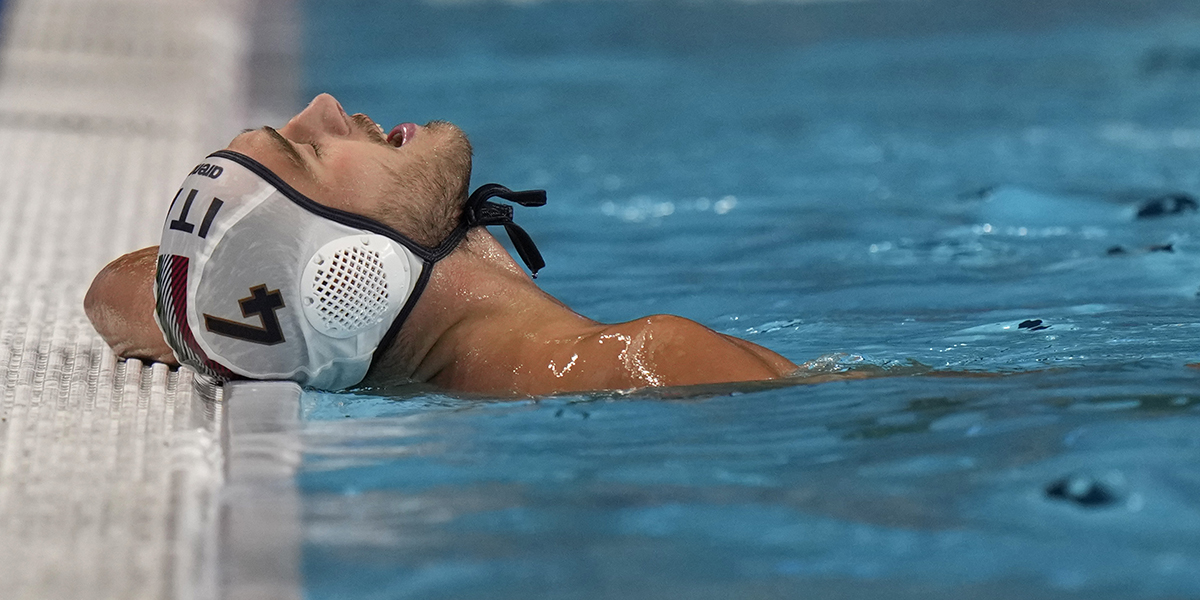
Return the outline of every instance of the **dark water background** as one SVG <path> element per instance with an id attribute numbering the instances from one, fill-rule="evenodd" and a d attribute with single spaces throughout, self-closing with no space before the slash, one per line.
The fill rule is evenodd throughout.
<path id="1" fill-rule="evenodd" d="M 1184 201 L 1200 191 L 1200 2 L 1024 2 L 878 1 L 812 4 L 709 2 L 412 3 L 307 1 L 307 85 L 385 124 L 446 118 L 464 127 L 476 147 L 475 181 L 548 189 L 551 204 L 519 215 L 548 259 L 538 283 L 582 313 L 607 322 L 672 312 L 769 347 L 816 369 L 929 367 L 1006 375 L 995 378 L 900 377 L 680 399 L 612 394 L 497 403 L 414 389 L 306 396 L 305 575 L 311 598 L 742 598 L 769 597 L 1200 598 L 1200 371 L 1184 365 L 1200 361 L 1200 272 L 1197 213 Z M 1138 210 L 1156 207 L 1183 212 L 1138 218 Z"/>

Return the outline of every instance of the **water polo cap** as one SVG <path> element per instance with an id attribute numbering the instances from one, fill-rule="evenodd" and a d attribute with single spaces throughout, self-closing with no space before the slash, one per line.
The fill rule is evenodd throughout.
<path id="1" fill-rule="evenodd" d="M 293 380 L 303 385 L 330 390 L 343 389 L 361 381 L 372 363 L 389 346 L 426 285 L 434 264 L 449 254 L 474 226 L 504 225 L 517 251 L 534 274 L 545 264 L 529 236 L 512 221 L 512 207 L 487 201 L 496 196 L 528 207 L 545 204 L 544 190 L 515 192 L 497 184 L 484 185 L 469 197 L 457 226 L 437 247 L 424 247 L 386 225 L 360 215 L 326 207 L 301 194 L 257 161 L 239 153 L 223 150 L 212 154 L 189 174 L 167 213 L 159 249 L 155 286 L 157 322 L 177 359 L 206 377 L 222 380 L 241 378 Z"/>

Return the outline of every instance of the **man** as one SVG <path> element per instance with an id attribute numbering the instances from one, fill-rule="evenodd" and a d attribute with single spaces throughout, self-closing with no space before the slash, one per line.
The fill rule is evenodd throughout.
<path id="1" fill-rule="evenodd" d="M 161 245 L 118 257 L 96 276 L 84 302 L 93 325 L 119 355 L 177 364 L 177 358 L 213 378 L 284 378 L 331 390 L 359 383 L 426 382 L 451 390 L 500 395 L 691 385 L 776 379 L 794 372 L 798 367 L 774 352 L 679 317 L 658 315 L 609 326 L 580 316 L 539 288 L 482 225 L 504 225 L 525 262 L 535 273 L 541 259 L 528 236 L 511 221 L 511 208 L 487 200 L 495 196 L 529 206 L 544 203 L 544 195 L 488 185 L 467 198 L 472 150 L 463 132 L 449 123 L 401 124 L 387 134 L 363 114 L 347 115 L 334 97 L 322 94 L 278 131 L 267 127 L 242 133 L 190 173 L 168 214 Z"/>

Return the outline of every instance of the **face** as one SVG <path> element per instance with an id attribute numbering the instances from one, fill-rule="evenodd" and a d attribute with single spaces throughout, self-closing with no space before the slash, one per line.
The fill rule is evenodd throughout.
<path id="1" fill-rule="evenodd" d="M 363 114 L 347 115 L 335 98 L 324 93 L 277 131 L 268 127 L 245 132 L 233 139 L 227 148 L 254 158 L 302 193 L 321 204 L 359 214 L 387 224 L 426 246 L 436 245 L 455 225 L 469 184 L 471 165 L 471 146 L 462 131 L 450 123 L 436 121 L 423 126 L 404 122 L 386 135 L 382 127 Z"/>

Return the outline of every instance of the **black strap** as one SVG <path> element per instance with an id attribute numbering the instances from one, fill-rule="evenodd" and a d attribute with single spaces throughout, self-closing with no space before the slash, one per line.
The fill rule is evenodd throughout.
<path id="1" fill-rule="evenodd" d="M 531 236 L 513 221 L 513 207 L 489 201 L 489 198 L 496 197 L 527 207 L 543 206 L 546 202 L 546 192 L 542 190 L 515 191 L 498 184 L 490 183 L 479 187 L 471 195 L 464 206 L 463 217 L 464 230 L 477 226 L 503 225 L 520 257 L 536 279 L 539 270 L 545 267 L 545 263 Z"/>

